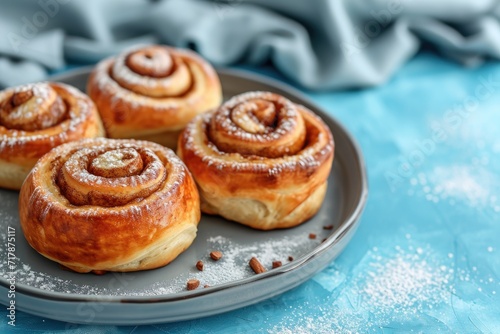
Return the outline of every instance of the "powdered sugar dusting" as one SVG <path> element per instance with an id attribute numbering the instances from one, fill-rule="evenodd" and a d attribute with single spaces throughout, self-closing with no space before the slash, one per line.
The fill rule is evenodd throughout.
<path id="1" fill-rule="evenodd" d="M 280 323 L 272 327 L 267 333 L 358 333 L 371 332 L 388 325 L 392 322 L 407 318 L 411 318 L 429 309 L 436 308 L 442 303 L 449 299 L 454 290 L 453 283 L 454 271 L 453 264 L 448 261 L 439 258 L 430 247 L 424 245 L 415 247 L 411 246 L 406 249 L 397 245 L 391 254 L 381 254 L 377 247 L 367 252 L 362 262 L 358 267 L 371 268 L 367 271 L 353 271 L 357 275 L 345 285 L 346 277 L 341 277 L 342 281 L 336 283 L 336 287 L 342 287 L 339 297 L 335 295 L 336 290 L 332 290 L 332 295 L 323 302 L 313 303 L 318 312 L 312 312 L 307 303 L 284 316 Z M 321 283 L 323 278 L 316 279 Z M 331 272 L 328 277 L 332 277 Z"/>
<path id="2" fill-rule="evenodd" d="M 416 253 L 409 253 L 401 251 L 391 258 L 383 260 L 375 255 L 374 260 L 370 265 L 372 270 L 368 272 L 369 278 L 360 291 L 365 294 L 364 303 L 371 308 L 377 309 L 381 312 L 392 312 L 396 309 L 406 312 L 414 312 L 413 308 L 418 308 L 424 303 L 442 300 L 445 297 L 441 294 L 449 294 L 449 288 L 450 272 L 445 265 L 443 270 L 428 263 L 426 259 L 420 255 L 424 252 L 418 247 Z"/>
<path id="3" fill-rule="evenodd" d="M 215 123 L 232 139 L 258 143 L 275 141 L 289 134 L 293 131 L 305 131 L 305 129 L 298 128 L 298 123 L 297 118 L 301 117 L 299 112 L 292 102 L 276 94 L 265 92 L 248 92 L 234 97 L 222 105 L 213 115 Z M 267 127 L 263 124 L 259 123 L 257 119 L 254 115 L 262 105 L 264 101 L 269 113 L 273 113 L 278 121 L 275 128 Z"/>
<path id="4" fill-rule="evenodd" d="M 187 175 L 186 167 L 173 151 L 152 142 L 133 140 L 124 140 L 100 138 L 93 138 L 58 146 L 39 161 L 40 169 L 45 170 L 51 168 L 52 178 L 41 178 L 38 167 L 33 170 L 33 177 L 48 183 L 65 181 L 69 187 L 74 187 L 72 192 L 60 191 L 52 192 L 36 187 L 30 199 L 46 203 L 55 203 L 57 208 L 68 215 L 77 215 L 89 218 L 99 213 L 101 207 L 97 205 L 85 205 L 80 198 L 90 199 L 97 193 L 112 196 L 122 204 L 107 209 L 114 214 L 128 216 L 132 211 L 132 216 L 138 216 L 135 207 L 139 206 L 143 210 L 148 211 L 147 201 L 163 201 L 176 196 Z M 92 174 L 87 168 L 94 158 L 108 151 L 123 149 L 125 151 L 136 150 L 138 154 L 143 160 L 144 166 L 139 174 L 128 175 L 117 177 L 105 177 Z M 70 198 L 78 204 L 77 208 L 66 205 Z M 94 191 L 93 195 L 88 196 L 89 185 L 95 185 L 90 188 Z M 52 164 L 56 157 L 60 157 L 60 164 Z M 71 194 L 83 194 L 86 196 L 72 197 Z M 125 194 L 122 189 L 126 186 L 130 187 Z M 130 202 L 136 199 L 141 199 L 141 202 Z M 75 183 L 82 186 L 74 188 Z M 52 188 L 50 184 L 45 188 Z"/>
<path id="5" fill-rule="evenodd" d="M 229 238 L 222 236 L 216 236 L 207 238 L 207 253 L 205 257 L 200 259 L 204 262 L 204 267 L 203 271 L 199 271 L 195 268 L 196 260 L 189 270 L 175 278 L 172 283 L 167 285 L 163 282 L 158 282 L 145 291 L 129 291 L 129 294 L 136 295 L 156 295 L 181 292 L 186 290 L 186 284 L 187 280 L 194 278 L 199 280 L 202 288 L 205 285 L 214 286 L 247 278 L 255 275 L 248 265 L 249 260 L 255 256 L 267 270 L 272 270 L 272 261 L 280 261 L 284 264 L 288 263 L 288 257 L 291 256 L 296 258 L 306 250 L 318 245 L 320 241 L 310 239 L 306 236 L 301 236 L 285 237 L 279 240 L 270 239 L 244 245 L 236 244 Z M 207 255 L 214 250 L 222 251 L 223 257 L 218 261 L 214 261 Z"/>
<path id="6" fill-rule="evenodd" d="M 207 239 L 210 249 L 223 250 L 224 258 L 216 263 L 207 261 L 208 264 L 203 272 L 197 273 L 196 277 L 205 284 L 216 285 L 249 277 L 254 275 L 247 263 L 252 257 L 256 257 L 267 270 L 272 270 L 272 261 L 282 261 L 285 265 L 289 256 L 297 257 L 304 248 L 309 248 L 313 245 L 319 244 L 319 242 L 314 240 L 309 239 L 305 236 L 285 237 L 280 240 L 269 240 L 243 246 L 236 246 L 230 239 L 220 236 Z"/>
<path id="7" fill-rule="evenodd" d="M 16 87 L 10 90 L 15 94 L 26 92 L 32 92 L 32 97 L 28 100 L 14 108 L 14 110 L 8 114 L 8 118 L 13 120 L 20 119 L 33 119 L 37 114 L 45 111 L 55 98 L 55 93 L 53 89 L 46 83 L 39 83 L 35 84 L 29 84 Z"/>
<path id="8" fill-rule="evenodd" d="M 66 280 L 58 277 L 34 270 L 33 271 L 29 265 L 25 265 L 20 267 L 19 267 L 13 272 L 13 276 L 16 277 L 16 282 L 47 291 L 56 291 L 66 293 L 74 293 L 86 295 L 95 295 L 105 293 L 106 289 L 101 290 L 101 289 L 89 285 L 85 285 L 75 283 L 70 280 Z M 0 270 L 2 270 L 3 265 L 0 265 Z"/>
<path id="9" fill-rule="evenodd" d="M 133 87 L 137 86 L 141 86 L 145 89 L 157 89 L 159 88 L 165 91 L 168 91 L 170 86 L 177 83 L 173 83 L 170 76 L 157 78 L 145 76 L 137 73 L 132 70 L 127 66 L 126 61 L 129 54 L 125 53 L 116 58 L 115 62 L 112 68 L 112 75 L 115 80 L 126 88 L 133 88 L 130 90 L 134 91 Z M 152 68 L 155 66 L 153 61 L 144 61 L 140 65 Z M 180 88 L 184 89 L 189 86 L 189 82 L 183 82 L 183 87 Z M 136 93 L 142 93 L 142 88 L 141 91 L 137 91 Z M 166 50 L 167 57 L 170 57 Z"/>
<path id="10" fill-rule="evenodd" d="M 133 142 L 121 142 L 109 141 L 100 146 L 86 147 L 80 149 L 67 159 L 62 170 L 65 174 L 80 184 L 85 185 L 92 183 L 110 186 L 114 189 L 124 185 L 128 185 L 134 188 L 142 188 L 151 187 L 151 182 L 163 182 L 161 175 L 166 175 L 167 171 L 161 160 L 153 151 L 148 148 L 143 148 L 138 145 L 134 146 Z M 107 168 L 111 169 L 115 168 L 119 169 L 122 162 L 118 163 L 115 159 L 109 161 L 110 156 L 105 156 L 110 152 L 116 152 L 123 148 L 126 151 L 144 160 L 145 165 L 142 171 L 136 175 L 130 175 L 122 177 L 110 178 L 92 174 L 87 170 L 87 166 L 97 160 L 101 165 L 108 164 Z M 139 192 L 142 189 L 134 189 Z M 175 159 L 171 159 L 173 164 Z M 98 142 L 93 143 L 98 144 Z"/>
<path id="11" fill-rule="evenodd" d="M 321 165 L 333 152 L 334 146 L 329 136 L 320 131 L 316 137 L 311 136 L 306 147 L 294 155 L 286 155 L 276 158 L 267 158 L 254 155 L 248 156 L 244 156 L 238 153 L 228 153 L 219 149 L 216 144 L 212 142 L 208 136 L 208 129 L 213 117 L 217 117 L 217 111 L 214 110 L 198 116 L 191 122 L 187 126 L 183 135 L 183 150 L 187 150 L 191 151 L 203 161 L 208 167 L 214 166 L 219 170 L 223 170 L 227 169 L 233 172 L 250 170 L 255 173 L 268 173 L 271 175 L 277 175 L 285 171 L 294 170 L 297 168 L 308 169 L 312 169 Z M 324 126 L 321 120 L 316 116 L 308 112 L 308 116 L 313 120 L 318 127 Z M 261 92 L 251 92 L 242 95 L 251 97 L 254 96 L 260 96 Z M 234 98 L 233 103 L 240 102 L 241 95 Z M 226 118 L 222 118 L 224 122 L 229 122 Z M 248 134 L 252 136 L 255 134 Z"/>
<path id="12" fill-rule="evenodd" d="M 446 201 L 450 204 L 463 203 L 470 207 L 483 210 L 489 210 L 493 212 L 500 212 L 500 203 L 498 201 L 500 185 L 497 181 L 497 178 L 488 171 L 479 166 L 459 165 L 454 165 L 450 166 L 437 166 L 428 174 L 420 173 L 415 177 L 409 180 L 411 187 L 408 194 L 413 195 L 416 189 L 420 189 L 423 193 L 426 199 L 435 203 L 442 201 Z"/>
<path id="13" fill-rule="evenodd" d="M 99 63 L 93 72 L 92 85 L 97 90 L 101 91 L 103 96 L 107 99 L 112 109 L 126 108 L 131 111 L 138 111 L 145 107 L 161 113 L 176 113 L 175 119 L 183 120 L 172 126 L 168 115 L 164 115 L 166 119 L 165 124 L 156 124 L 156 128 L 173 128 L 178 129 L 178 124 L 182 123 L 186 124 L 195 115 L 205 110 L 208 96 L 218 95 L 219 85 L 214 69 L 204 60 L 188 52 L 182 52 L 176 49 L 163 46 L 154 46 L 149 48 L 137 47 L 127 50 L 117 57 L 111 57 Z M 171 72 L 164 72 L 166 76 L 149 76 L 134 72 L 127 64 L 127 59 L 135 53 L 154 49 L 163 54 L 173 63 Z M 155 59 L 144 59 L 137 61 L 142 57 L 138 57 L 133 60 L 137 66 L 146 70 L 151 70 L 156 66 L 164 66 L 164 62 L 155 65 Z M 147 128 L 151 131 L 151 124 L 147 123 Z"/>
<path id="14" fill-rule="evenodd" d="M 255 275 L 249 267 L 247 262 L 255 255 L 266 268 L 271 271 L 273 261 L 280 260 L 284 264 L 288 263 L 289 255 L 297 258 L 307 250 L 317 246 L 321 241 L 310 239 L 305 235 L 288 237 L 277 240 L 270 239 L 244 245 L 235 244 L 230 238 L 219 236 L 209 237 L 207 241 L 207 252 L 206 257 L 201 259 L 205 262 L 204 271 L 199 271 L 195 268 L 195 264 L 173 279 L 164 282 L 160 281 L 145 286 L 140 289 L 116 289 L 116 282 L 110 287 L 77 283 L 70 279 L 65 279 L 39 271 L 17 259 L 17 263 L 22 264 L 15 270 L 16 282 L 24 284 L 47 291 L 68 292 L 86 295 L 120 295 L 135 296 L 162 295 L 186 291 L 186 283 L 188 279 L 193 278 L 199 279 L 201 283 L 201 288 L 205 285 L 214 286 L 250 277 Z M 117 275 L 121 277 L 118 282 L 130 281 L 135 279 L 134 274 L 108 273 L 102 277 L 104 281 L 114 280 Z M 210 250 L 220 250 L 223 254 L 222 259 L 216 262 L 210 259 L 209 254 Z M 4 254 L 6 250 L 3 241 L 0 247 L 0 254 Z M 6 273 L 5 263 L 0 263 L 0 271 Z M 1 233 L 0 240 L 6 241 L 7 236 Z"/>
<path id="15" fill-rule="evenodd" d="M 30 103 L 25 103 L 18 107 L 23 108 L 29 108 L 29 110 L 22 110 L 15 111 L 15 116 L 19 113 L 19 117 L 34 117 L 37 112 L 39 112 L 38 108 L 44 108 L 45 104 L 51 104 L 57 94 L 69 107 L 67 114 L 69 117 L 58 124 L 40 130 L 32 131 L 25 131 L 13 129 L 9 129 L 4 126 L 0 126 L 0 153 L 5 152 L 12 155 L 22 154 L 24 147 L 39 142 L 41 147 L 54 147 L 70 140 L 74 140 L 82 138 L 85 131 L 91 128 L 97 128 L 97 119 L 91 119 L 97 115 L 95 108 L 88 97 L 76 88 L 60 83 L 39 83 L 19 87 L 18 90 L 23 90 L 32 89 L 34 93 L 34 97 L 35 107 Z M 0 100 L 9 95 L 8 90 L 0 92 Z"/>

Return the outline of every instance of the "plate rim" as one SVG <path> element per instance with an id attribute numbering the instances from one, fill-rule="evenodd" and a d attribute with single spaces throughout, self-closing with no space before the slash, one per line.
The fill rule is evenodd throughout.
<path id="1" fill-rule="evenodd" d="M 361 174 L 359 199 L 355 208 L 349 216 L 342 221 L 338 229 L 323 242 L 307 254 L 281 267 L 256 275 L 242 279 L 227 282 L 200 290 L 186 291 L 156 295 L 134 296 L 112 295 L 87 295 L 72 293 L 66 293 L 44 290 L 20 283 L 16 283 L 16 293 L 20 293 L 31 297 L 60 302 L 93 302 L 97 301 L 109 303 L 142 304 L 154 304 L 172 302 L 196 298 L 212 294 L 245 285 L 271 277 L 285 274 L 299 269 L 308 263 L 314 258 L 324 253 L 342 239 L 343 235 L 348 233 L 351 229 L 356 227 L 365 208 L 368 196 L 368 181 L 365 161 L 360 146 L 356 140 L 344 125 L 296 88 L 273 78 L 242 69 L 226 68 L 215 68 L 218 74 L 246 79 L 268 85 L 283 91 L 313 107 L 332 122 L 343 132 L 352 146 L 358 165 Z M 63 81 L 73 77 L 89 74 L 95 66 L 86 66 L 70 70 L 48 77 L 46 81 Z M 0 285 L 8 289 L 9 283 L 7 278 L 0 276 Z"/>

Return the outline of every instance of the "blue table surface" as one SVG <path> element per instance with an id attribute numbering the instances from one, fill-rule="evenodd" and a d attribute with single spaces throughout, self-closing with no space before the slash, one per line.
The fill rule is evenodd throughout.
<path id="1" fill-rule="evenodd" d="M 0 332 L 20 332 L 125 333 L 242 333 L 246 332 L 281 333 L 390 333 L 399 332 L 484 333 L 500 333 L 500 177 L 500 62 L 489 62 L 479 68 L 465 68 L 430 53 L 421 53 L 407 64 L 387 83 L 375 88 L 337 92 L 305 93 L 328 112 L 342 122 L 358 141 L 366 159 L 370 188 L 369 199 L 358 231 L 344 252 L 324 270 L 305 283 L 282 295 L 249 307 L 212 317 L 170 324 L 125 327 L 72 325 L 17 312 L 16 327 L 7 326 L 6 310 L 1 311 Z M 280 78 L 274 71 L 259 71 Z"/>

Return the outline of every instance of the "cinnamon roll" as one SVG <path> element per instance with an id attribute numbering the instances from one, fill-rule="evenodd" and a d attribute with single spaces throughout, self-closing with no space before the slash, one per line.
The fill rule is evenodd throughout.
<path id="1" fill-rule="evenodd" d="M 209 214 L 218 214 L 230 220 L 258 229 L 266 230 L 296 226 L 314 215 L 319 209 L 324 199 L 327 186 L 327 178 L 331 169 L 334 153 L 334 144 L 331 132 L 321 119 L 308 109 L 276 94 L 265 92 L 251 92 L 234 97 L 225 103 L 218 109 L 196 117 L 185 129 L 179 139 L 178 155 L 183 159 L 198 185 L 200 194 L 202 211 Z"/>
<path id="2" fill-rule="evenodd" d="M 0 92 L 0 187 L 19 189 L 27 175 L 38 159 L 53 148 L 63 143 L 84 138 L 100 137 L 104 135 L 103 127 L 94 103 L 84 94 L 77 89 L 64 84 L 47 82 L 30 84 L 4 90 Z"/>
<path id="3" fill-rule="evenodd" d="M 215 70 L 204 60 L 193 52 L 164 46 L 155 45 L 141 48 L 126 52 L 115 58 L 110 58 L 99 63 L 90 76 L 87 87 L 88 93 L 96 104 L 101 115 L 108 134 L 111 138 L 133 138 L 153 141 L 168 147 L 175 149 L 179 133 L 194 116 L 218 106 L 222 98 L 221 85 Z"/>
<path id="4" fill-rule="evenodd" d="M 182 161 L 169 149 L 151 142 L 131 140 L 101 139 L 83 140 L 61 145 L 41 158 L 28 176 L 20 191 L 19 208 L 21 226 L 28 243 L 42 255 L 77 272 L 135 271 L 155 268 L 166 265 L 191 245 L 197 233 L 197 225 L 200 219 L 199 196 L 194 181 Z"/>

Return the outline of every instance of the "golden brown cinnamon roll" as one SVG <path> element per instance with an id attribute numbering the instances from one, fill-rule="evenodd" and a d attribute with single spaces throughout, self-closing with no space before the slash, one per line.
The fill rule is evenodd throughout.
<path id="1" fill-rule="evenodd" d="M 134 271 L 156 268 L 168 264 L 189 247 L 195 238 L 200 217 L 199 198 L 195 183 L 182 161 L 170 150 L 155 143 L 143 141 L 103 139 L 82 140 L 59 146 L 41 158 L 27 178 L 20 192 L 19 207 L 21 226 L 28 243 L 42 255 L 77 272 Z"/>
<path id="2" fill-rule="evenodd" d="M 63 143 L 84 138 L 100 137 L 104 135 L 103 127 L 94 103 L 84 94 L 75 88 L 59 83 L 35 83 L 4 90 L 0 92 L 0 187 L 19 189 L 27 175 L 38 159 L 53 148 Z"/>
<path id="3" fill-rule="evenodd" d="M 251 92 L 234 97 L 225 103 L 218 109 L 196 117 L 186 128 L 179 139 L 178 155 L 182 158 L 191 172 L 199 188 L 203 213 L 218 214 L 228 219 L 262 230 L 291 227 L 300 224 L 315 214 L 319 209 L 324 198 L 327 186 L 327 180 L 332 164 L 334 153 L 334 145 L 331 132 L 321 119 L 303 106 L 297 105 L 282 96 L 265 92 Z"/>
<path id="4" fill-rule="evenodd" d="M 193 52 L 164 46 L 148 46 L 121 54 L 116 58 L 110 58 L 99 63 L 89 78 L 87 91 L 96 104 L 104 122 L 108 135 L 112 138 L 130 138 L 150 140 L 171 148 L 175 149 L 179 133 L 194 116 L 218 106 L 222 98 L 221 86 L 215 70 L 204 60 Z"/>

